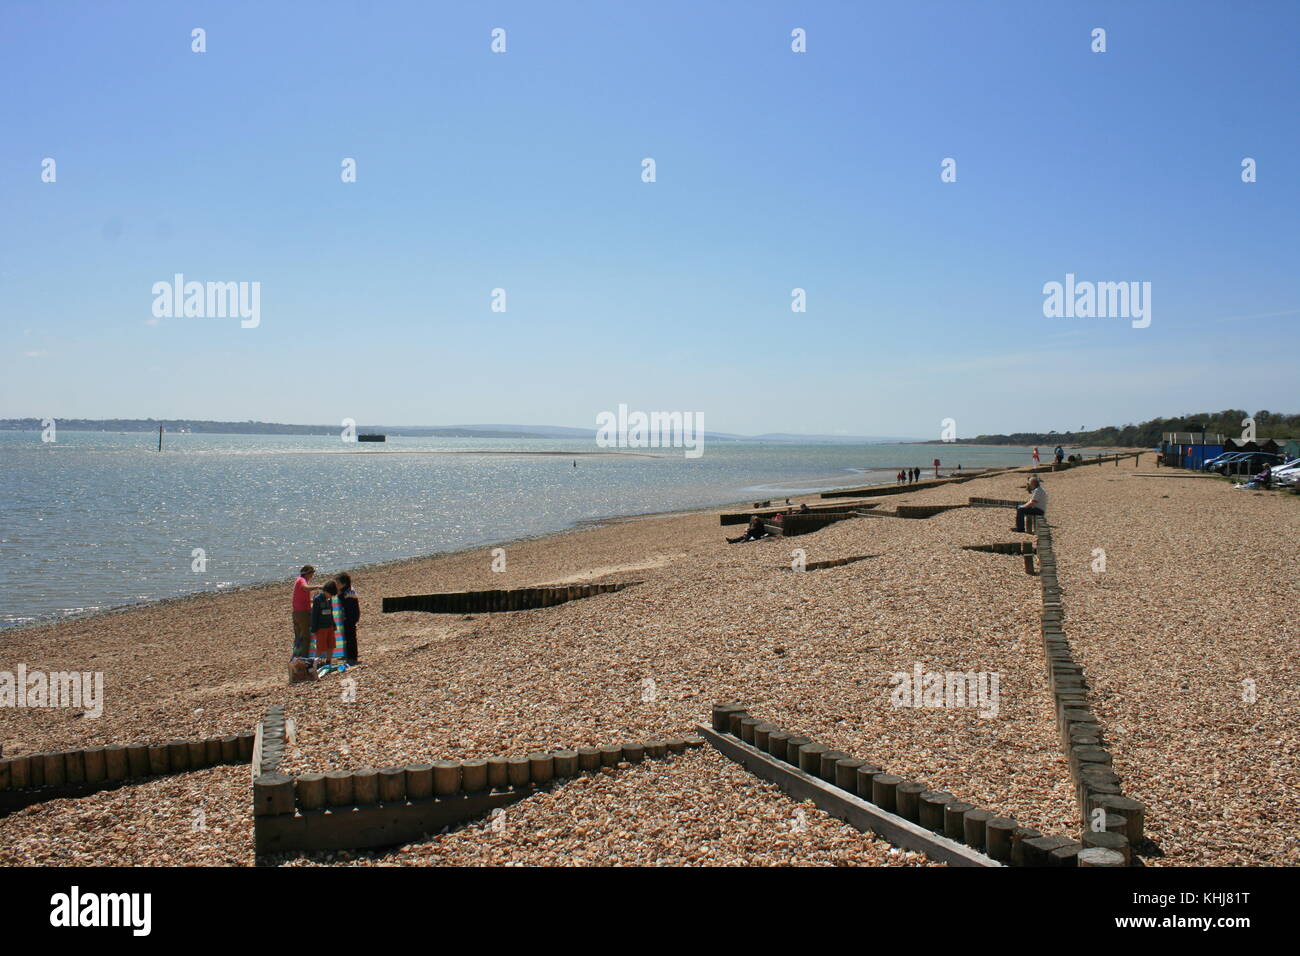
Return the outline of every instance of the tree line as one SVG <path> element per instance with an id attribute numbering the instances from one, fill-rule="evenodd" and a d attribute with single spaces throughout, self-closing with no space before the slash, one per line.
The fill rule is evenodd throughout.
<path id="1" fill-rule="evenodd" d="M 1261 410 L 1252 414 L 1242 409 L 1228 409 L 1217 412 L 1192 414 L 1166 418 L 1155 418 L 1141 423 L 1074 431 L 985 435 L 957 441 L 974 444 L 1051 445 L 1068 444 L 1101 447 L 1153 447 L 1158 445 L 1166 432 L 1218 433 L 1230 438 L 1240 437 L 1244 431 L 1243 420 L 1254 418 L 1256 440 L 1300 438 L 1300 414 L 1291 415 Z"/>

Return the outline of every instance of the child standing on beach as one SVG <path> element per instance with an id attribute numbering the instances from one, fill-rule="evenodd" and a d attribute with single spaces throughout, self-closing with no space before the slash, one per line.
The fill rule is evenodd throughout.
<path id="1" fill-rule="evenodd" d="M 319 659 L 323 658 L 327 664 L 334 655 L 336 640 L 336 629 L 334 605 L 338 590 L 337 583 L 330 581 L 319 589 L 320 593 L 312 600 L 311 619 L 311 627 L 313 648 L 310 656 Z"/>
<path id="2" fill-rule="evenodd" d="M 335 579 L 340 589 L 340 598 L 343 608 L 343 635 L 344 659 L 349 666 L 358 664 L 357 627 L 360 617 L 359 600 L 352 586 L 350 575 L 340 572 Z"/>

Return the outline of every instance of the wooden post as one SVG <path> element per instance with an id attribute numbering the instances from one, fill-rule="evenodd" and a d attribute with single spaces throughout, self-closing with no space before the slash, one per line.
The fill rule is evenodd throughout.
<path id="1" fill-rule="evenodd" d="M 567 750 L 554 751 L 554 773 L 557 778 L 567 778 L 576 776 L 579 771 L 579 760 L 577 751 Z M 663 753 L 666 749 L 666 743 L 660 741 L 657 745 L 660 749 L 659 756 L 663 756 Z"/>
<path id="2" fill-rule="evenodd" d="M 985 823 L 985 842 L 987 855 L 1000 862 L 1009 863 L 1011 858 L 1012 836 L 1017 824 L 1013 818 L 999 817 L 992 817 Z"/>
<path id="3" fill-rule="evenodd" d="M 139 778 L 149 774 L 151 761 L 149 746 L 142 744 L 135 744 L 126 746 L 126 755 L 128 766 L 127 776 L 131 778 Z"/>
<path id="4" fill-rule="evenodd" d="M 945 836 L 956 841 L 961 842 L 964 838 L 964 821 L 966 813 L 975 809 L 973 804 L 954 800 L 947 803 L 944 808 L 944 827 L 943 832 Z"/>
<path id="5" fill-rule="evenodd" d="M 1144 840 L 1144 824 L 1145 808 L 1141 802 L 1123 796 L 1106 794 L 1089 797 L 1089 811 L 1099 806 L 1111 813 L 1123 815 L 1128 823 L 1124 832 L 1132 845 Z"/>
<path id="6" fill-rule="evenodd" d="M 476 758 L 471 758 L 461 761 L 461 787 L 467 793 L 478 793 L 488 790 L 488 768 L 486 759 Z"/>
<path id="7" fill-rule="evenodd" d="M 963 842 L 974 849 L 982 851 L 986 844 L 986 824 L 994 816 L 990 811 L 982 809 L 973 809 L 965 813 L 963 824 Z"/>
<path id="8" fill-rule="evenodd" d="M 857 793 L 857 777 L 859 768 L 864 767 L 866 762 L 849 757 L 838 759 L 834 769 L 834 783 L 839 787 L 851 793 Z"/>
<path id="9" fill-rule="evenodd" d="M 925 791 L 919 795 L 919 823 L 933 832 L 940 833 L 945 833 L 945 807 L 956 800 L 951 793 L 945 792 Z"/>
<path id="10" fill-rule="evenodd" d="M 786 760 L 787 748 L 787 743 L 791 734 L 778 730 L 769 731 L 768 738 L 767 752 L 778 759 L 782 760 Z"/>
<path id="11" fill-rule="evenodd" d="M 871 802 L 883 809 L 892 812 L 896 811 L 897 787 L 903 783 L 902 778 L 891 774 L 876 774 L 872 780 L 872 793 Z"/>
<path id="12" fill-rule="evenodd" d="M 1038 839 L 1044 835 L 1035 828 L 1018 826 L 1012 831 L 1011 864 L 1018 867 L 1026 865 L 1025 855 L 1026 851 L 1026 841 L 1034 839 Z"/>
<path id="13" fill-rule="evenodd" d="M 873 802 L 873 784 L 874 778 L 884 772 L 880 768 L 869 763 L 865 763 L 855 771 L 855 787 L 853 792 L 866 801 Z"/>
<path id="14" fill-rule="evenodd" d="M 1087 847 L 1077 851 L 1077 866 L 1082 867 L 1123 867 L 1127 864 L 1124 855 L 1114 850 L 1096 847 Z"/>
<path id="15" fill-rule="evenodd" d="M 906 781 L 899 784 L 896 790 L 897 814 L 914 823 L 919 823 L 919 800 L 920 794 L 927 791 L 928 787 L 924 784 L 911 781 Z"/>
<path id="16" fill-rule="evenodd" d="M 354 771 L 352 775 L 353 791 L 353 797 L 357 805 L 377 804 L 379 795 L 378 786 L 378 774 L 376 770 L 370 768 Z"/>
<path id="17" fill-rule="evenodd" d="M 602 766 L 615 766 L 619 763 L 622 756 L 622 748 L 617 745 L 604 745 L 599 748 Z"/>
<path id="18" fill-rule="evenodd" d="M 820 776 L 821 760 L 821 755 L 829 750 L 826 745 L 814 742 L 810 742 L 800 746 L 799 750 L 798 765 L 800 769 L 813 776 Z"/>
<path id="19" fill-rule="evenodd" d="M 1048 855 L 1047 865 L 1058 867 L 1076 867 L 1078 855 L 1082 848 L 1081 844 L 1074 842 L 1068 842 L 1052 850 Z"/>
<path id="20" fill-rule="evenodd" d="M 326 777 L 322 774 L 316 773 L 302 774 L 295 779 L 296 802 L 298 807 L 304 810 L 312 810 L 324 808 L 327 798 L 326 789 Z"/>
<path id="21" fill-rule="evenodd" d="M 461 784 L 461 766 L 459 761 L 447 760 L 441 760 L 433 762 L 434 791 L 437 796 L 445 796 L 454 794 L 460 790 Z"/>
<path id="22" fill-rule="evenodd" d="M 523 787 L 529 783 L 530 763 L 528 757 L 518 756 L 508 757 L 508 776 L 510 785 L 516 787 Z M 614 748 L 617 752 L 621 753 L 621 748 Z M 602 756 L 605 748 L 602 748 Z"/>
<path id="23" fill-rule="evenodd" d="M 169 749 L 167 743 L 148 746 L 148 773 L 154 775 L 165 774 L 169 768 Z"/>
<path id="24" fill-rule="evenodd" d="M 294 813 L 294 779 L 285 774 L 262 774 L 255 782 L 253 798 L 255 816 L 290 814 Z"/>
<path id="25" fill-rule="evenodd" d="M 7 758 L 10 765 L 11 775 L 11 781 L 10 786 L 14 789 L 22 789 L 32 786 L 31 775 L 32 757 L 28 755 L 15 757 Z"/>
<path id="26" fill-rule="evenodd" d="M 405 771 L 406 781 L 406 792 L 408 799 L 415 801 L 429 799 L 433 796 L 433 768 L 431 764 L 419 764 L 408 766 Z"/>
<path id="27" fill-rule="evenodd" d="M 812 743 L 811 738 L 800 736 L 789 736 L 786 741 L 786 750 L 783 758 L 786 762 L 795 766 L 799 766 L 801 748 L 806 744 Z M 771 741 L 775 735 L 769 735 L 769 741 Z"/>
<path id="28" fill-rule="evenodd" d="M 387 804 L 405 803 L 405 779 L 406 775 L 404 767 L 388 767 L 380 770 L 378 774 L 380 802 Z"/>
<path id="29" fill-rule="evenodd" d="M 1130 846 L 1127 837 L 1121 833 L 1085 831 L 1082 837 L 1082 842 L 1085 848 L 1102 848 L 1119 852 L 1127 865 L 1130 860 Z"/>
<path id="30" fill-rule="evenodd" d="M 539 785 L 551 782 L 554 778 L 554 759 L 551 753 L 540 752 L 528 755 L 529 769 L 529 778 L 531 782 Z M 623 747 L 626 754 L 627 748 Z"/>
<path id="31" fill-rule="evenodd" d="M 837 780 L 837 765 L 839 760 L 848 759 L 849 755 L 843 752 L 834 750 L 826 750 L 821 753 L 819 763 L 814 774 L 829 783 L 836 784 Z"/>
<path id="32" fill-rule="evenodd" d="M 106 755 L 106 748 L 102 746 L 87 748 L 83 753 L 85 781 L 93 783 L 103 781 L 107 778 Z"/>
<path id="33" fill-rule="evenodd" d="M 353 774 L 348 771 L 336 770 L 325 773 L 326 791 L 328 805 L 334 807 L 352 806 L 354 802 Z"/>
<path id="34" fill-rule="evenodd" d="M 495 756 L 487 759 L 488 785 L 494 789 L 504 789 L 510 785 L 509 758 L 505 756 Z"/>
<path id="35" fill-rule="evenodd" d="M 582 747 L 577 750 L 579 768 L 583 771 L 589 771 L 598 769 L 601 764 L 601 753 L 599 749 L 594 747 Z M 681 741 L 681 750 L 676 750 L 673 752 L 682 752 L 685 748 L 685 741 Z"/>
<path id="36" fill-rule="evenodd" d="M 84 764 L 82 751 L 68 751 L 63 754 L 65 779 L 66 783 L 81 783 L 85 781 Z"/>

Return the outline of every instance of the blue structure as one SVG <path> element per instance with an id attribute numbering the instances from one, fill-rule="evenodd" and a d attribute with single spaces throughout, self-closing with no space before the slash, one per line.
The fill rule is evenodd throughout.
<path id="1" fill-rule="evenodd" d="M 1224 452 L 1224 440 L 1221 434 L 1184 433 L 1165 433 L 1161 445 L 1164 465 L 1172 467 L 1182 467 L 1198 471 L 1205 462 Z"/>

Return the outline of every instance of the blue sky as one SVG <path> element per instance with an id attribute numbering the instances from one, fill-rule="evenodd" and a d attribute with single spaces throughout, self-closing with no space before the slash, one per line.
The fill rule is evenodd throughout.
<path id="1" fill-rule="evenodd" d="M 943 417 L 957 420 L 958 434 L 1102 425 L 1223 407 L 1295 411 L 1300 319 L 1297 212 L 1300 5 L 1292 3 L 819 2 L 235 3 L 9 3 L 0 12 L 0 326 L 5 339 L 0 417 L 173 417 L 407 424 L 510 422 L 594 427 L 597 412 L 617 408 L 702 411 L 709 430 L 937 436 Z M 261 325 L 209 318 L 152 319 L 152 286 L 178 272 L 193 280 L 261 282 Z M 1150 281 L 1153 320 L 1044 318 L 1042 285 L 1069 274 L 1091 281 Z M 340 182 L 342 158 L 357 159 L 358 182 Z M 1258 161 L 1258 183 L 1241 182 L 1242 158 Z M 807 313 L 790 311 L 792 288 L 807 289 Z M 57 183 L 40 182 L 43 158 L 57 160 Z M 943 158 L 957 160 L 957 182 L 939 181 Z M 492 289 L 506 289 L 508 312 L 490 311 Z M 807 30 L 807 53 L 790 51 L 793 28 Z M 494 27 L 506 29 L 507 53 L 490 52 Z M 1092 28 L 1106 29 L 1107 52 L 1090 51 Z M 207 52 L 191 52 L 192 28 L 206 30 Z M 656 160 L 657 182 L 641 182 L 642 158 Z"/>

